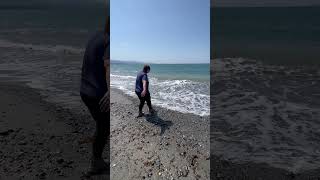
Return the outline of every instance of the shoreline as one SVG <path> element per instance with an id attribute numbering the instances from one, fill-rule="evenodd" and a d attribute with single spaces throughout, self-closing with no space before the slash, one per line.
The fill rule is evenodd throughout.
<path id="1" fill-rule="evenodd" d="M 209 131 L 209 117 L 203 117 L 191 114 L 185 114 L 155 106 L 157 114 L 153 116 L 146 114 L 145 117 L 137 118 L 138 99 L 124 94 L 121 90 L 111 88 L 111 133 L 110 137 L 111 155 L 111 179 L 155 179 L 160 178 L 175 179 L 179 178 L 186 179 L 209 179 L 210 167 L 209 156 L 210 158 Z M 145 105 L 144 110 L 148 110 Z"/>
<path id="2" fill-rule="evenodd" d="M 209 115 L 204 115 L 202 116 L 197 114 L 191 113 L 181 112 L 177 110 L 174 110 L 166 108 L 156 104 L 152 104 L 153 106 L 159 108 L 157 109 L 161 109 L 167 111 L 171 113 L 176 113 L 183 114 L 187 115 L 194 116 L 201 119 L 207 119 L 211 116 Z M 111 87 L 111 92 L 113 92 L 117 94 L 121 94 L 127 98 L 129 100 L 133 102 L 137 103 L 138 99 L 136 95 L 132 96 L 128 94 L 117 88 L 113 87 Z M 146 106 L 147 108 L 147 103 L 146 105 L 145 103 L 144 110 L 146 110 L 147 113 L 147 109 L 145 109 Z M 112 100 L 112 97 L 111 98 Z"/>
<path id="3" fill-rule="evenodd" d="M 320 175 L 320 171 L 314 170 L 295 173 L 282 168 L 270 166 L 268 163 L 258 163 L 249 161 L 239 162 L 228 160 L 219 155 L 214 154 L 214 150 L 211 149 L 210 155 L 206 154 L 209 149 L 206 147 L 201 151 L 192 149 L 198 143 L 204 142 L 208 144 L 205 140 L 209 136 L 201 131 L 196 132 L 197 128 L 193 126 L 192 131 L 179 133 L 178 128 L 162 135 L 168 137 L 164 143 L 156 137 L 162 132 L 154 130 L 157 129 L 156 125 L 148 125 L 148 120 L 141 118 L 129 118 L 133 115 L 131 107 L 128 112 L 117 108 L 132 106 L 134 102 L 138 103 L 138 99 L 125 94 L 120 90 L 112 88 L 111 93 L 111 127 L 111 179 L 154 179 L 161 178 L 168 179 L 172 178 L 185 179 L 206 179 L 208 166 L 210 167 L 210 179 L 217 180 L 227 179 L 236 180 L 254 180 L 258 179 L 262 180 L 279 179 L 287 180 L 300 179 L 304 180 L 311 179 L 317 179 Z M 188 140 L 181 137 L 182 141 L 176 140 L 185 134 L 185 138 L 189 135 L 199 136 L 203 135 L 202 137 Z M 160 111 L 160 116 L 167 111 L 172 111 L 157 107 L 156 109 Z M 183 142 L 183 150 L 178 148 L 182 146 L 175 146 L 176 142 L 180 143 Z M 171 159 L 173 156 L 175 160 L 163 158 L 166 154 L 170 154 Z M 203 127 L 208 124 L 199 122 L 198 127 Z M 172 122 L 178 122 L 184 120 L 172 118 Z M 195 158 L 197 164 L 196 168 L 192 165 Z M 204 178 L 198 172 L 206 172 Z M 181 130 L 185 127 L 188 123 L 182 124 Z M 210 157 L 210 164 L 204 163 Z M 197 169 L 192 172 L 188 172 L 193 168 Z M 119 176 L 123 173 L 127 173 L 126 176 Z M 175 165 L 175 161 L 179 161 L 179 165 Z M 173 111 L 169 113 L 181 114 Z M 121 101 L 120 105 L 115 99 Z M 145 147 L 146 144 L 152 147 Z M 212 142 L 214 137 L 210 137 Z M 190 120 L 186 118 L 187 123 Z M 165 167 L 159 166 L 159 163 Z"/>
<path id="4" fill-rule="evenodd" d="M 209 92 L 209 83 L 210 79 L 209 68 L 209 64 L 153 64 L 151 67 L 151 71 L 148 76 L 151 84 L 150 88 L 153 104 L 168 109 L 184 113 L 191 113 L 202 116 L 209 116 L 209 103 L 210 99 Z M 141 71 L 142 65 L 135 63 L 127 63 L 123 63 L 111 64 L 112 69 L 110 75 L 111 81 L 111 88 L 119 89 L 130 96 L 137 97 L 134 89 L 137 73 Z"/>
<path id="5" fill-rule="evenodd" d="M 157 107 L 159 117 L 163 122 L 153 119 L 131 118 L 135 111 L 134 98 L 119 94 L 112 90 L 111 103 L 111 168 L 111 179 L 121 179 L 120 175 L 127 175 L 135 179 L 140 179 L 144 177 L 148 179 L 179 177 L 179 179 L 207 179 L 211 167 L 211 179 L 267 179 L 282 179 L 286 180 L 293 179 L 316 179 L 320 177 L 320 171 L 316 170 L 294 173 L 280 168 L 272 167 L 266 164 L 249 162 L 236 163 L 215 154 L 208 154 L 209 147 L 206 123 L 210 119 L 195 123 L 199 117 L 192 115 L 186 115 Z M 1 81 L 0 95 L 6 100 L 0 102 L 1 113 L 0 121 L 1 125 L 0 142 L 4 148 L 0 150 L 0 157 L 4 165 L 1 168 L 0 178 L 6 179 L 14 177 L 28 180 L 28 177 L 48 179 L 81 179 L 83 171 L 88 167 L 91 144 L 81 144 L 80 141 L 90 136 L 94 126 L 93 121 L 85 108 L 78 114 L 42 100 L 41 95 L 34 89 L 15 83 Z M 100 175 L 89 179 L 101 178 Z M 187 121 L 181 122 L 184 118 Z M 21 110 L 26 108 L 26 112 Z M 47 123 L 49 119 L 51 123 Z"/>

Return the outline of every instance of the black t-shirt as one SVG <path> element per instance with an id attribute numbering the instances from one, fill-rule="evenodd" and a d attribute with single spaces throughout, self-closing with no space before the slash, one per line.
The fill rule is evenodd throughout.
<path id="1" fill-rule="evenodd" d="M 135 91 L 138 93 L 141 93 L 143 90 L 143 82 L 141 81 L 145 80 L 147 83 L 147 92 L 149 91 L 149 87 L 148 89 L 149 83 L 147 73 L 146 73 L 142 71 L 137 74 L 136 83 Z"/>
<path id="2" fill-rule="evenodd" d="M 109 43 L 106 43 L 106 38 L 109 40 L 109 37 L 106 37 L 103 32 L 98 32 L 94 34 L 88 42 L 86 48 L 83 60 L 82 68 L 81 81 L 80 93 L 84 94 L 91 97 L 100 98 L 107 92 L 108 88 L 106 80 L 106 71 L 104 65 L 104 58 L 103 58 L 105 53 L 109 53 Z"/>

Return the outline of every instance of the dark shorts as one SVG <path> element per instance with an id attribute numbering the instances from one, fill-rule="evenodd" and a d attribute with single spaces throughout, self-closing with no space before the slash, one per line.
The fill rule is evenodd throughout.
<path id="1" fill-rule="evenodd" d="M 146 101 L 151 99 L 150 93 L 148 91 L 143 98 L 141 95 L 141 92 L 136 92 L 136 94 L 141 102 L 142 100 Z"/>
<path id="2" fill-rule="evenodd" d="M 101 112 L 100 108 L 99 103 L 101 99 L 102 98 L 97 98 L 86 96 L 88 95 L 81 94 L 81 98 L 83 102 L 84 102 L 93 118 L 96 122 L 109 122 L 110 120 L 110 111 L 108 112 Z"/>
<path id="3" fill-rule="evenodd" d="M 149 92 L 148 91 L 144 97 L 142 97 L 140 92 L 136 92 L 137 95 L 140 101 L 139 107 L 139 111 L 142 112 L 143 107 L 146 101 L 150 111 L 151 108 L 152 109 L 151 101 L 151 97 Z"/>

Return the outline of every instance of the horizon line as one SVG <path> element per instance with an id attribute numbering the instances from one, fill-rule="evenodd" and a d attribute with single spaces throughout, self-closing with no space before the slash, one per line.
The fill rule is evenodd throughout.
<path id="1" fill-rule="evenodd" d="M 131 60 L 110 60 L 110 62 L 115 61 L 125 62 L 134 63 L 149 64 L 210 64 L 210 60 L 209 62 L 200 62 L 196 63 L 198 62 L 184 63 L 176 63 L 178 62 L 169 63 L 165 62 L 167 63 L 162 63 L 150 62 L 134 61 L 135 60 L 129 61 Z"/>

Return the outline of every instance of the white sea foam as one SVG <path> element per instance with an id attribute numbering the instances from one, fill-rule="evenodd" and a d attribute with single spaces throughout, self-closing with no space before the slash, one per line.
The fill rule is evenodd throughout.
<path id="1" fill-rule="evenodd" d="M 150 81 L 150 91 L 152 95 L 152 103 L 158 106 L 169 109 L 177 111 L 184 113 L 191 113 L 202 116 L 208 116 L 209 114 L 210 97 L 209 94 L 209 83 L 191 81 L 189 80 L 160 80 L 151 76 Z M 136 77 L 132 76 L 124 75 L 119 75 L 111 74 L 111 86 L 116 88 L 131 96 L 136 97 L 134 92 L 135 88 L 135 81 Z"/>

